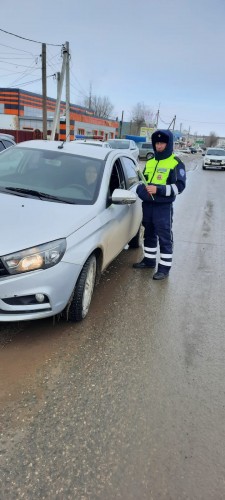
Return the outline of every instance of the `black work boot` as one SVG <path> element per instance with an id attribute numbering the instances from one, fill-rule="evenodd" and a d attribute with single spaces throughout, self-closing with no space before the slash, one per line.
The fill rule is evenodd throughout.
<path id="1" fill-rule="evenodd" d="M 147 263 L 145 257 L 141 262 L 137 263 L 135 263 L 133 264 L 133 268 L 138 269 L 144 269 L 151 268 L 155 268 L 156 264 L 156 261 L 154 260 L 152 260 L 152 262 Z M 150 260 L 149 258 L 148 260 Z"/>
<path id="2" fill-rule="evenodd" d="M 156 280 L 162 280 L 168 277 L 169 276 L 169 272 L 165 273 L 161 271 L 157 271 L 153 276 L 153 279 Z"/>

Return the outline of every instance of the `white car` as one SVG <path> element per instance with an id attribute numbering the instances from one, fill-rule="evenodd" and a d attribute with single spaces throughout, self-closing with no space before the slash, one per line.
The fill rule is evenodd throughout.
<path id="1" fill-rule="evenodd" d="M 71 142 L 33 140 L 21 143 L 0 153 L 0 203 L 1 207 L 0 234 L 0 322 L 31 320 L 62 314 L 67 320 L 79 321 L 87 316 L 95 284 L 102 272 L 127 244 L 134 248 L 141 245 L 142 204 L 135 191 L 139 183 L 138 164 L 129 152 Z"/>
<path id="2" fill-rule="evenodd" d="M 16 143 L 14 137 L 14 136 L 8 134 L 0 133 L 0 152 L 3 151 L 8 148 L 12 146 L 16 145 Z"/>
<path id="3" fill-rule="evenodd" d="M 212 148 L 208 148 L 205 154 L 203 153 L 204 158 L 202 167 L 205 171 L 207 168 L 211 168 L 225 170 L 225 149 L 221 148 L 214 148 L 210 147 Z"/>
<path id="4" fill-rule="evenodd" d="M 138 160 L 139 154 L 139 149 L 136 144 L 133 140 L 125 139 L 109 139 L 108 142 L 111 148 L 116 149 L 129 150 L 130 152 L 136 160 Z"/>
<path id="5" fill-rule="evenodd" d="M 101 141 L 92 139 L 76 139 L 75 143 L 76 142 L 78 144 L 82 144 L 98 146 L 98 147 L 111 148 L 111 147 L 108 142 Z"/>

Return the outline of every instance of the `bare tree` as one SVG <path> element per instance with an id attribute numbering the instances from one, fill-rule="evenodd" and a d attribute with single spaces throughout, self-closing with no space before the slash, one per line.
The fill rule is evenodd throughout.
<path id="1" fill-rule="evenodd" d="M 206 147 L 212 147 L 217 145 L 218 141 L 218 136 L 216 136 L 215 132 L 210 132 L 210 135 L 209 136 L 205 138 L 205 143 Z"/>
<path id="2" fill-rule="evenodd" d="M 140 128 L 143 126 L 151 127 L 155 125 L 153 124 L 154 114 L 152 110 L 146 105 L 142 102 L 143 103 L 138 102 L 133 108 L 131 117 L 133 126 L 132 127 L 133 133 L 138 134 L 140 133 Z"/>
<path id="3" fill-rule="evenodd" d="M 110 117 L 114 108 L 113 104 L 112 104 L 107 96 L 100 97 L 100 96 L 90 94 L 88 97 L 85 97 L 83 103 L 85 107 L 87 107 L 93 111 L 96 116 L 107 119 Z"/>

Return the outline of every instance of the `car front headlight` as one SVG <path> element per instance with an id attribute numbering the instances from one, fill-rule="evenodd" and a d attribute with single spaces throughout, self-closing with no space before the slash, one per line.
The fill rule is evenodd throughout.
<path id="1" fill-rule="evenodd" d="M 10 274 L 17 274 L 31 271 L 41 269 L 46 269 L 55 265 L 61 260 L 65 252 L 66 248 L 66 239 L 62 239 L 54 241 L 34 247 L 1 257 L 3 263 Z"/>

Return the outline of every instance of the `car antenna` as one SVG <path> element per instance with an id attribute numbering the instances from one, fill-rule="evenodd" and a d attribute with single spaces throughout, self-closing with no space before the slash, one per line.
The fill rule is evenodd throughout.
<path id="1" fill-rule="evenodd" d="M 67 140 L 67 138 L 70 134 L 70 131 L 66 137 L 66 139 L 64 139 L 60 145 L 59 144 L 58 149 L 63 149 L 64 144 Z"/>

